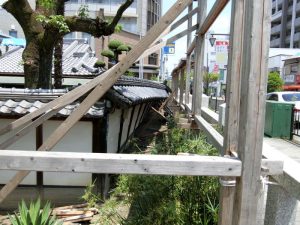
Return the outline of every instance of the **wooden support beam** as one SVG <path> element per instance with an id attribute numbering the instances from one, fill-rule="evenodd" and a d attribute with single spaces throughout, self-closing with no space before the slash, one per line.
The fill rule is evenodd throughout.
<path id="1" fill-rule="evenodd" d="M 52 149 L 89 109 L 92 105 L 102 97 L 106 92 L 117 80 L 135 61 L 160 35 L 171 23 L 188 5 L 192 3 L 192 0 L 178 0 L 159 21 L 158 23 L 153 26 L 147 34 L 119 63 L 101 75 L 94 79 L 92 83 L 88 82 L 89 86 L 85 85 L 87 87 L 96 87 L 79 106 L 49 137 L 38 150 L 41 151 L 48 151 Z M 15 177 L 10 180 L 8 184 L 4 186 L 0 192 L 0 202 L 2 202 L 18 185 L 30 172 L 22 171 L 16 174 Z M 77 96 L 80 96 L 84 93 L 77 93 L 83 85 L 78 88 L 76 93 L 72 95 L 68 93 L 66 94 L 70 98 L 63 98 L 63 102 L 60 104 L 64 104 Z"/>
<path id="2" fill-rule="evenodd" d="M 223 139 L 222 135 L 215 130 L 212 126 L 212 125 L 207 122 L 204 118 L 198 115 L 195 115 L 194 119 L 198 126 L 201 130 L 205 131 L 206 134 L 209 140 L 210 143 L 220 151 L 223 147 Z"/>
<path id="3" fill-rule="evenodd" d="M 202 24 L 198 32 L 197 31 L 197 35 L 205 35 L 206 33 L 214 22 L 225 7 L 229 1 L 230 0 L 217 0 L 210 11 L 205 20 Z M 192 42 L 187 51 L 187 55 L 190 55 L 193 51 L 195 49 L 196 43 L 196 37 Z"/>
<path id="4" fill-rule="evenodd" d="M 184 16 L 179 20 L 177 21 L 173 24 L 172 25 L 170 31 L 172 31 L 179 27 L 181 25 L 188 20 L 188 21 L 192 21 L 192 17 L 198 12 L 198 7 L 194 8 L 193 10 L 192 6 L 193 8 L 193 5 L 191 5 L 191 11 L 189 7 L 189 9 L 188 14 Z"/>
<path id="5" fill-rule="evenodd" d="M 5 149 L 27 134 L 33 129 L 36 128 L 42 124 L 47 120 L 53 116 L 62 109 L 60 108 L 58 109 L 54 109 L 50 110 L 38 118 L 33 121 L 34 122 L 30 123 L 20 130 L 14 134 L 5 141 L 0 144 L 0 149 Z"/>
<path id="6" fill-rule="evenodd" d="M 232 1 L 231 18 L 230 44 L 229 49 L 228 69 L 227 76 L 226 101 L 225 125 L 224 134 L 224 145 L 221 152 L 221 156 L 227 155 L 231 155 L 232 152 L 236 153 L 238 148 L 239 122 L 239 109 L 240 95 L 241 73 L 241 57 L 243 50 L 242 48 L 243 44 L 243 32 L 244 10 L 244 1 Z M 232 224 L 233 210 L 235 187 L 233 186 L 221 186 L 220 191 L 220 203 L 219 218 L 218 225 L 225 225 Z"/>
<path id="7" fill-rule="evenodd" d="M 194 26 L 179 33 L 164 41 L 161 41 L 161 42 L 157 44 L 152 46 L 145 51 L 136 61 L 138 61 L 143 58 L 155 52 L 156 52 L 162 48 L 166 45 L 171 43 L 189 34 L 194 31 L 198 28 L 198 25 L 194 25 Z"/>
<path id="8" fill-rule="evenodd" d="M 9 150 L 0 151 L 0 169 L 9 170 L 26 170 L 37 171 L 60 172 L 87 173 L 131 174 L 185 175 L 202 176 L 240 176 L 241 170 L 241 163 L 239 160 L 220 157 L 206 156 L 188 156 L 166 155 L 152 155 L 130 154 L 89 153 L 57 152 L 18 151 Z"/>
<path id="9" fill-rule="evenodd" d="M 194 79 L 193 86 L 194 84 L 193 91 L 193 101 L 192 106 L 193 110 L 192 110 L 194 115 L 201 115 L 202 96 L 203 92 L 202 87 L 203 77 L 205 72 L 204 69 L 204 55 L 205 43 L 205 39 L 204 35 L 198 35 L 196 38 L 196 45 L 195 58 Z M 199 9 L 198 16 L 198 22 L 199 23 L 201 28 L 205 20 L 206 16 L 207 0 L 198 0 L 198 5 Z"/>
<path id="10" fill-rule="evenodd" d="M 202 25 L 199 30 L 198 34 L 201 35 L 202 35 L 206 34 L 209 29 L 212 25 L 223 10 L 229 1 L 230 0 L 217 0 L 214 4 L 212 8 L 202 24 Z"/>
<path id="11" fill-rule="evenodd" d="M 185 79 L 184 81 L 185 77 L 185 68 L 183 68 L 185 67 L 181 68 L 180 73 L 180 93 L 179 104 L 182 105 L 183 105 L 184 94 L 185 88 L 184 89 L 185 85 L 185 81 L 184 83 Z"/>
<path id="12" fill-rule="evenodd" d="M 187 55 L 186 68 L 186 76 L 185 95 L 185 104 L 189 104 L 190 99 L 189 96 L 190 92 L 191 72 L 191 55 L 189 54 Z M 188 33 L 187 36 L 187 49 L 188 49 L 191 43 L 191 33 Z M 192 18 L 191 16 L 188 20 L 188 24 L 187 28 L 190 29 L 192 26 Z M 195 9 L 193 10 L 193 4 L 191 4 L 190 6 L 189 4 L 188 10 L 189 14 L 193 11 L 195 10 Z M 197 11 L 198 9 L 196 7 Z"/>
<path id="13" fill-rule="evenodd" d="M 265 111 L 265 104 L 267 73 L 267 67 L 270 38 L 271 1 L 254 0 L 250 1 L 245 0 L 244 10 L 245 14 L 243 34 L 243 52 L 241 64 L 242 72 L 241 81 L 241 98 L 240 105 L 239 128 L 238 151 L 239 158 L 242 160 L 242 176 L 237 179 L 235 198 L 234 204 L 233 225 L 251 225 L 256 223 L 259 193 L 261 181 L 260 177 L 261 171 L 262 145 L 263 139 Z"/>

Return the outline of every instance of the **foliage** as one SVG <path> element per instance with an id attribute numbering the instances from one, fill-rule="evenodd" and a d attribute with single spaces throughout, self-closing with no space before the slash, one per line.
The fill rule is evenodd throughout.
<path id="1" fill-rule="evenodd" d="M 50 26 L 54 27 L 58 29 L 60 33 L 65 33 L 70 32 L 68 25 L 66 24 L 65 17 L 61 15 L 50 15 L 52 16 L 37 15 L 36 18 L 37 21 L 42 23 L 44 27 L 49 26 Z"/>
<path id="2" fill-rule="evenodd" d="M 131 71 L 126 71 L 125 76 L 131 77 L 135 77 L 135 73 Z"/>
<path id="3" fill-rule="evenodd" d="M 111 40 L 108 45 L 108 51 L 107 49 L 102 51 L 101 54 L 102 55 L 108 58 L 113 61 L 118 62 L 119 60 L 119 55 L 123 53 L 121 52 L 127 52 L 131 50 L 131 47 L 118 40 L 114 40 L 116 39 L 112 40 Z"/>
<path id="4" fill-rule="evenodd" d="M 205 73 L 203 79 L 204 85 L 205 83 L 204 87 L 204 91 L 206 94 L 207 95 L 211 94 L 209 92 L 209 84 L 218 80 L 219 78 L 219 74 L 211 73 Z"/>
<path id="5" fill-rule="evenodd" d="M 219 74 L 213 73 L 205 73 L 203 79 L 203 81 L 207 83 L 207 82 L 210 83 L 217 81 L 219 78 Z"/>
<path id="6" fill-rule="evenodd" d="M 55 4 L 54 0 L 39 0 L 39 4 L 43 7 L 48 10 L 50 10 L 54 8 Z"/>
<path id="7" fill-rule="evenodd" d="M 97 181 L 93 181 L 95 182 L 88 184 L 84 192 L 84 194 L 81 198 L 87 202 L 88 203 L 88 207 L 91 208 L 96 207 L 98 202 L 102 201 L 100 197 L 94 193 L 95 183 Z"/>
<path id="8" fill-rule="evenodd" d="M 103 50 L 101 53 L 101 55 L 109 58 L 112 59 L 114 58 L 114 52 L 110 50 Z"/>
<path id="9" fill-rule="evenodd" d="M 121 44 L 123 45 L 120 45 L 117 49 L 118 52 L 120 52 L 127 51 L 125 52 L 129 51 L 129 49 L 127 45 Z"/>
<path id="10" fill-rule="evenodd" d="M 118 49 L 119 45 L 120 46 L 124 44 L 120 41 L 118 40 L 111 40 L 108 45 L 109 49 L 113 51 Z"/>
<path id="11" fill-rule="evenodd" d="M 123 218 L 120 224 L 127 225 L 134 225 L 138 224 L 149 225 L 176 224 L 181 225 L 187 224 L 200 225 L 208 224 L 211 225 L 217 224 L 218 214 L 218 182 L 216 178 L 212 177 L 180 176 L 159 176 L 121 175 L 118 180 L 114 196 L 125 194 L 127 203 L 130 205 L 130 212 L 127 219 Z M 203 135 L 180 129 L 172 128 L 157 141 L 152 154 L 175 154 L 182 152 L 209 155 L 217 155 L 217 150 L 207 143 Z M 170 121 L 170 126 L 175 125 Z M 112 221 L 106 224 L 114 224 Z"/>
<path id="12" fill-rule="evenodd" d="M 123 26 L 121 24 L 117 24 L 115 28 L 115 33 L 119 33 L 123 30 Z"/>
<path id="13" fill-rule="evenodd" d="M 78 11 L 78 16 L 83 19 L 85 19 L 89 17 L 89 12 L 88 5 L 81 5 Z"/>
<path id="14" fill-rule="evenodd" d="M 104 63 L 106 62 L 100 61 L 98 60 L 94 65 L 95 68 L 104 68 L 106 64 Z"/>
<path id="15" fill-rule="evenodd" d="M 267 89 L 268 94 L 270 92 L 280 91 L 284 88 L 283 87 L 284 82 L 280 76 L 281 75 L 277 72 L 270 72 L 268 76 Z"/>
<path id="16" fill-rule="evenodd" d="M 43 209 L 42 211 L 41 208 L 41 202 L 39 198 L 35 203 L 31 202 L 29 208 L 29 210 L 25 203 L 23 200 L 19 206 L 19 215 L 15 214 L 14 216 L 10 216 L 10 222 L 14 225 L 61 225 L 62 223 L 57 220 L 54 216 L 51 216 L 51 209 L 50 204 L 51 203 L 47 202 Z"/>

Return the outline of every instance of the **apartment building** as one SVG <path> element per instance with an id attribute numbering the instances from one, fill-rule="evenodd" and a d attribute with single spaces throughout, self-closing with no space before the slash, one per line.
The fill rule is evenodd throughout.
<path id="1" fill-rule="evenodd" d="M 300 0 L 272 0 L 272 15 L 271 39 L 270 48 L 300 48 Z"/>

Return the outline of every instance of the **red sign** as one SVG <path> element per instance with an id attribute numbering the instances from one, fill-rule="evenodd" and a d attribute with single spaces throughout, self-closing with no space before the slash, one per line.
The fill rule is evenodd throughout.
<path id="1" fill-rule="evenodd" d="M 223 45 L 228 46 L 229 46 L 229 41 L 222 41 L 218 40 L 220 41 L 216 41 L 216 45 L 219 46 Z"/>

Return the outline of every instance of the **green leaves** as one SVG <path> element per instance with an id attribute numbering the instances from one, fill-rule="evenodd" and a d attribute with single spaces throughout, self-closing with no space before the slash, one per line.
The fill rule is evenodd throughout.
<path id="1" fill-rule="evenodd" d="M 83 19 L 85 19 L 89 17 L 89 12 L 88 5 L 81 5 L 78 11 L 78 16 Z"/>
<path id="2" fill-rule="evenodd" d="M 284 82 L 280 76 L 281 75 L 277 72 L 270 72 L 268 76 L 267 89 L 268 94 L 270 92 L 280 91 L 284 88 L 283 87 Z"/>
<path id="3" fill-rule="evenodd" d="M 62 225 L 62 222 L 58 221 L 54 216 L 51 216 L 51 207 L 49 202 L 46 203 L 42 211 L 41 206 L 41 202 L 39 198 L 35 203 L 31 201 L 29 208 L 29 210 L 24 201 L 22 201 L 19 205 L 19 215 L 15 214 L 14 216 L 9 216 L 11 224 L 14 225 Z"/>
<path id="4" fill-rule="evenodd" d="M 62 15 L 50 15 L 52 16 L 37 15 L 36 18 L 37 21 L 42 23 L 44 27 L 53 27 L 58 29 L 60 33 L 66 33 L 70 32 L 69 28 L 65 20 L 65 17 Z"/>

